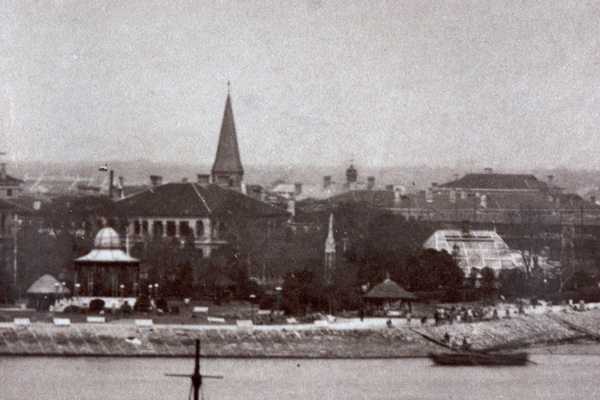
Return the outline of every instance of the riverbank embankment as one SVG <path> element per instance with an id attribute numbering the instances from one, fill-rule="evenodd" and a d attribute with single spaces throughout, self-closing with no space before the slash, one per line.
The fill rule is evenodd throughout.
<path id="1" fill-rule="evenodd" d="M 574 342 L 595 343 L 585 339 L 583 334 L 574 330 L 560 320 L 566 321 L 590 331 L 600 333 L 600 310 L 538 315 L 522 315 L 491 321 L 435 325 L 405 324 L 396 323 L 390 327 L 381 321 L 367 320 L 353 320 L 341 321 L 328 327 L 302 325 L 255 327 L 192 325 L 162 325 L 140 326 L 130 323 L 115 322 L 102 324 L 79 323 L 62 326 L 49 323 L 33 323 L 25 325 L 10 323 L 0 324 L 0 355 L 31 356 L 116 356 L 183 357 L 192 355 L 195 338 L 202 340 L 202 354 L 209 357 L 365 358 L 420 357 L 443 348 L 426 340 L 414 330 L 439 339 L 450 338 L 450 343 L 459 345 L 466 336 L 475 348 L 485 348 L 511 342 L 533 343 L 538 347 Z"/>

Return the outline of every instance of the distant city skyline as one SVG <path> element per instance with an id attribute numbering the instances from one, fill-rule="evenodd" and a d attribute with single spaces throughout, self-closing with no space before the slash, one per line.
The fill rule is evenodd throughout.
<path id="1" fill-rule="evenodd" d="M 0 2 L 0 151 L 7 152 L 6 161 L 104 162 L 143 159 L 160 162 L 210 165 L 213 161 L 230 80 L 233 110 L 243 165 L 348 165 L 351 160 L 363 167 L 430 165 L 434 166 L 491 167 L 497 170 L 562 167 L 600 169 L 600 53 L 600 3 L 579 1 L 474 2 L 459 0 L 431 3 L 418 0 L 344 3 L 329 1 L 295 2 L 263 1 L 244 2 L 182 1 L 60 1 L 32 3 L 10 0 Z"/>

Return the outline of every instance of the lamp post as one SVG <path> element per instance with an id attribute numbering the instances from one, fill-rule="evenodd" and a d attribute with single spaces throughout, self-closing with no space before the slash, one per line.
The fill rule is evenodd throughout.
<path id="1" fill-rule="evenodd" d="M 18 217 L 15 213 L 13 223 L 14 242 L 13 249 L 13 283 L 16 296 L 20 297 L 21 294 L 18 285 L 18 235 L 22 221 Z"/>
<path id="2" fill-rule="evenodd" d="M 125 288 L 124 284 L 120 284 L 120 296 L 123 297 L 124 297 L 124 288 Z"/>
<path id="3" fill-rule="evenodd" d="M 152 292 L 153 286 L 154 285 L 150 284 L 148 286 L 148 297 L 152 297 Z"/>
<path id="4" fill-rule="evenodd" d="M 157 283 L 154 284 L 155 294 L 155 298 L 158 299 L 158 292 L 159 284 Z"/>
<path id="5" fill-rule="evenodd" d="M 256 296 L 255 294 L 251 294 L 249 297 L 251 305 L 251 315 L 253 320 L 255 316 L 254 309 L 254 302 L 256 298 Z"/>
<path id="6" fill-rule="evenodd" d="M 79 293 L 80 285 L 81 287 L 80 283 L 75 283 L 74 288 L 74 296 L 77 297 Z"/>
<path id="7" fill-rule="evenodd" d="M 280 286 L 277 286 L 275 289 L 277 297 L 277 310 L 279 313 L 280 309 L 281 295 L 282 289 Z"/>

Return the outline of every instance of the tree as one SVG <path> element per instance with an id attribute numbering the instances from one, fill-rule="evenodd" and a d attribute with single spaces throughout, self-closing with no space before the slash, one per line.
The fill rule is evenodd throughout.
<path id="1" fill-rule="evenodd" d="M 520 221 L 516 224 L 517 228 L 518 248 L 524 262 L 526 275 L 530 276 L 535 269 L 538 268 L 538 261 L 540 252 L 546 245 L 542 235 L 547 229 L 543 216 L 541 211 L 536 209 L 530 205 L 521 205 L 519 216 Z"/>
<path id="2" fill-rule="evenodd" d="M 500 271 L 499 279 L 500 287 L 500 294 L 507 298 L 522 297 L 528 295 L 527 290 L 527 277 L 525 273 L 521 270 L 517 268 L 511 269 L 504 269 Z"/>
<path id="3" fill-rule="evenodd" d="M 323 311 L 327 309 L 328 305 L 327 297 L 324 290 L 323 282 L 313 271 L 303 270 L 302 271 L 290 272 L 285 276 L 281 294 L 282 298 L 282 302 L 281 306 L 286 313 L 294 315 L 303 315 L 313 311 Z"/>
<path id="4" fill-rule="evenodd" d="M 484 295 L 490 297 L 494 295 L 497 290 L 497 281 L 496 276 L 493 270 L 488 267 L 484 267 L 481 271 L 481 290 Z"/>

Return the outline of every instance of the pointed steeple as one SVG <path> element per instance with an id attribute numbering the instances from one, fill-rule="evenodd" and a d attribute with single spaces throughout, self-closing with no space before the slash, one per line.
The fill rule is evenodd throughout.
<path id="1" fill-rule="evenodd" d="M 325 280 L 328 284 L 332 282 L 333 274 L 336 264 L 336 245 L 333 230 L 333 214 L 331 212 L 329 222 L 329 228 L 327 237 L 325 243 Z"/>
<path id="2" fill-rule="evenodd" d="M 216 156 L 212 170 L 213 182 L 225 186 L 240 188 L 244 172 L 241 161 L 239 151 L 231 101 L 231 97 L 228 88 L 228 94 L 225 106 Z"/>
<path id="3" fill-rule="evenodd" d="M 330 214 L 329 225 L 328 235 L 326 239 L 325 246 L 325 252 L 326 254 L 335 253 L 336 251 L 335 247 L 336 245 L 333 230 L 333 214 Z"/>

